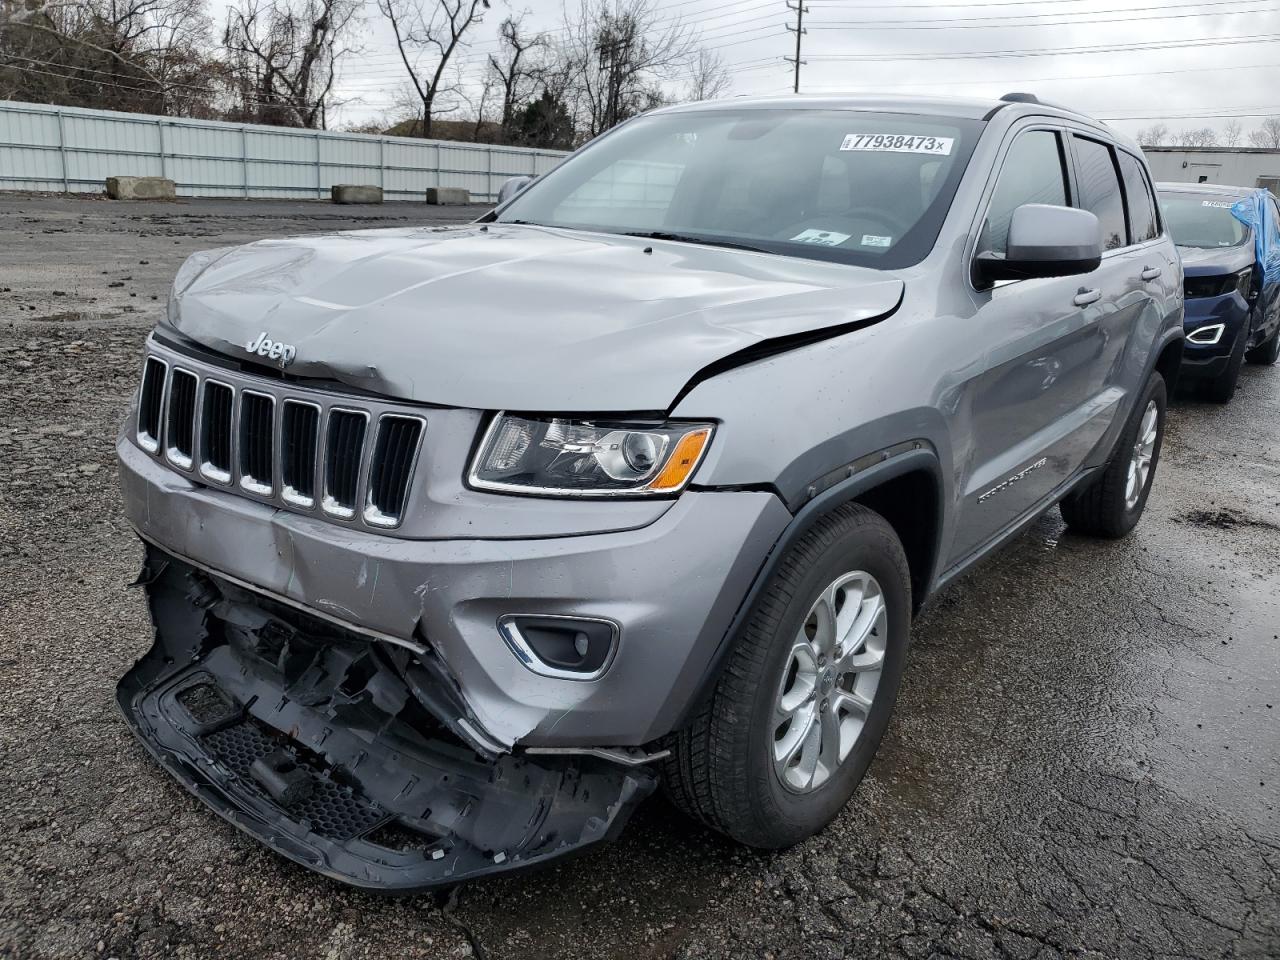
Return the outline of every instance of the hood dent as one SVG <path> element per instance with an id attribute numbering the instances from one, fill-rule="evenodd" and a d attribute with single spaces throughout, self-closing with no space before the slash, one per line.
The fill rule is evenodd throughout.
<path id="1" fill-rule="evenodd" d="M 894 276 L 865 268 L 673 243 L 529 227 L 492 225 L 430 230 L 380 230 L 261 242 L 234 249 L 208 264 L 180 291 L 166 324 L 184 337 L 236 359 L 250 361 L 244 346 L 261 332 L 298 350 L 290 374 L 338 381 L 388 397 L 448 406 L 535 411 L 595 412 L 664 411 L 701 370 L 768 340 L 780 343 L 828 330 L 833 336 L 891 313 L 900 302 L 904 284 Z"/>

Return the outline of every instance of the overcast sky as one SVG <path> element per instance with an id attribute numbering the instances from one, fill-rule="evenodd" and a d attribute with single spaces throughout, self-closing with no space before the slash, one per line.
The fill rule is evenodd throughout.
<path id="1" fill-rule="evenodd" d="M 988 96 L 1019 89 L 1075 106 L 1132 134 L 1156 121 L 1172 128 L 1223 126 L 1225 116 L 1238 116 L 1247 134 L 1265 115 L 1280 114 L 1280 93 L 1271 92 L 1280 80 L 1280 0 L 1035 0 L 962 3 L 945 0 L 902 0 L 896 3 L 811 0 L 807 7 L 801 92 L 868 90 Z M 650 0 L 663 20 L 679 17 L 727 62 L 733 78 L 729 96 L 785 93 L 791 91 L 792 67 L 781 59 L 793 52 L 794 36 L 783 25 L 795 19 L 782 0 Z M 340 71 L 339 96 L 351 100 L 338 116 L 338 125 L 378 118 L 391 109 L 405 77 L 389 33 L 372 0 L 366 5 L 361 54 Z M 562 0 L 496 0 L 459 60 L 470 78 L 480 77 L 486 54 L 495 48 L 497 27 L 506 14 L 527 11 L 527 26 L 555 33 L 565 30 Z M 215 14 L 225 0 L 215 0 Z"/>

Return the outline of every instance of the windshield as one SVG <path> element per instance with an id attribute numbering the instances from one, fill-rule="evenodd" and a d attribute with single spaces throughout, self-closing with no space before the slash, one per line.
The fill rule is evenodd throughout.
<path id="1" fill-rule="evenodd" d="M 932 247 L 982 126 L 981 121 L 894 114 L 792 109 L 715 110 L 651 115 L 631 121 L 564 163 L 506 206 L 496 220 L 750 248 L 778 254 L 888 268 L 906 267 L 921 260 Z"/>
<path id="2" fill-rule="evenodd" d="M 1243 244 L 1249 237 L 1249 228 L 1231 213 L 1231 207 L 1237 200 L 1231 197 L 1208 197 L 1196 194 L 1161 193 L 1160 202 L 1166 224 L 1176 244 L 1180 246 L 1203 248 L 1233 247 Z"/>

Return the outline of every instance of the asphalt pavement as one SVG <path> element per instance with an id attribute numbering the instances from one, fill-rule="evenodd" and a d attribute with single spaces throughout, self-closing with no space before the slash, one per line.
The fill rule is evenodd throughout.
<path id="1" fill-rule="evenodd" d="M 1236 400 L 1226 408 L 1181 398 L 1172 406 L 1165 451 L 1145 518 L 1131 537 L 1115 544 L 1068 536 L 1054 511 L 998 556 L 945 591 L 917 622 L 906 680 L 891 731 L 867 779 L 831 829 L 791 851 L 766 855 L 745 850 L 686 822 L 660 798 L 646 803 L 618 843 L 546 870 L 463 887 L 448 894 L 390 901 L 350 891 L 283 861 L 217 818 L 156 767 L 115 712 L 113 684 L 151 641 L 141 593 L 129 588 L 142 554 L 119 509 L 112 443 L 139 371 L 141 346 L 181 260 L 194 250 L 283 234 L 467 220 L 478 211 L 407 204 L 343 208 L 321 203 L 221 201 L 145 203 L 0 195 L 0 956 L 18 958 L 302 957 L 675 958 L 1280 958 L 1280 368 L 1247 367 Z"/>

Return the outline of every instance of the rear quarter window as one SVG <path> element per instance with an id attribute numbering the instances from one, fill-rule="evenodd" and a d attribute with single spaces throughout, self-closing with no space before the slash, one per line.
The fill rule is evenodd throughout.
<path id="1" fill-rule="evenodd" d="M 1133 156 L 1124 152 L 1119 152 L 1119 163 L 1124 182 L 1131 234 L 1131 243 L 1139 243 L 1156 238 L 1159 234 L 1159 228 L 1156 208 L 1147 184 L 1147 179 L 1141 163 Z"/>

